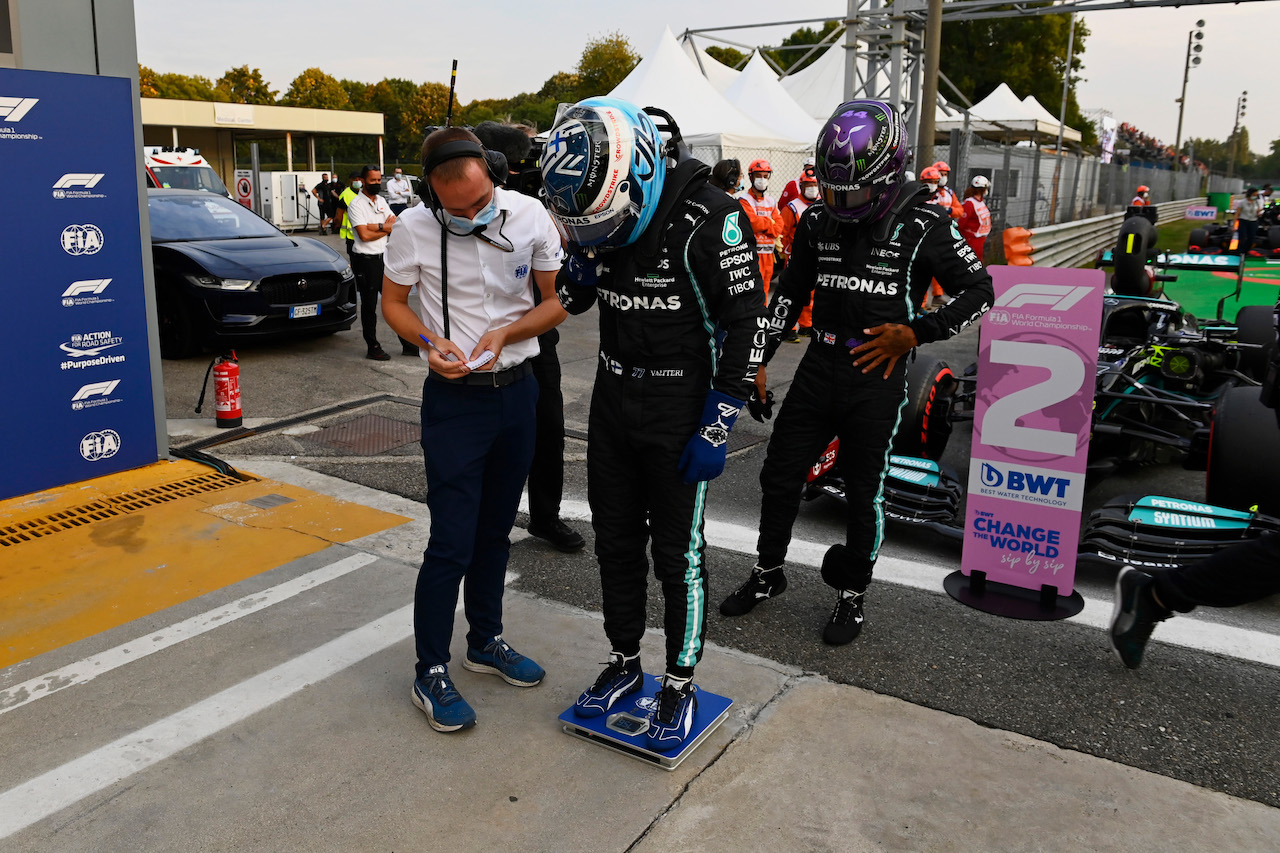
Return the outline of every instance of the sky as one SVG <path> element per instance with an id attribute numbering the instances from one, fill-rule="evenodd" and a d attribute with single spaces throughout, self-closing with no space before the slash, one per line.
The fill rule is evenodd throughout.
<path id="1" fill-rule="evenodd" d="M 843 16 L 848 4 L 842 0 L 645 0 L 629 3 L 589 0 L 442 2 L 435 0 L 371 0 L 361 3 L 331 0 L 221 0 L 214 4 L 192 0 L 135 0 L 139 61 L 154 70 L 217 78 L 229 68 L 245 64 L 261 69 L 269 85 L 283 93 L 301 70 L 315 65 L 333 76 L 375 82 L 386 77 L 447 83 L 452 58 L 459 60 L 458 95 L 463 103 L 480 98 L 503 98 L 538 89 L 555 72 L 573 70 L 587 41 L 618 31 L 643 55 L 668 26 L 676 36 L 689 29 Z M 1084 111 L 1102 109 L 1171 145 L 1175 139 L 1187 34 L 1199 19 L 1205 20 L 1202 61 L 1189 77 L 1183 135 L 1223 140 L 1231 133 L 1237 96 L 1250 90 L 1245 123 L 1254 153 L 1267 154 L 1270 141 L 1280 137 L 1280 110 L 1269 87 L 1273 76 L 1270 45 L 1280 33 L 1280 0 L 1248 0 L 1235 4 L 1101 11 L 1084 16 L 1090 30 L 1077 97 Z M 802 24 L 737 30 L 718 34 L 746 45 L 775 44 Z M 1056 114 L 1059 103 L 1044 105 Z"/>

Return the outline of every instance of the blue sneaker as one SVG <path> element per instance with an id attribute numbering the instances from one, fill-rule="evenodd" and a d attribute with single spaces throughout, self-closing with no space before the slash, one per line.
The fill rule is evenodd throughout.
<path id="1" fill-rule="evenodd" d="M 473 727 L 477 721 L 474 711 L 455 689 L 444 665 L 437 665 L 430 668 L 427 673 L 415 681 L 412 692 L 413 703 L 425 713 L 432 728 L 442 732 L 450 732 Z"/>
<path id="2" fill-rule="evenodd" d="M 617 701 L 641 689 L 643 679 L 643 675 L 637 658 L 634 668 L 627 668 L 622 653 L 612 652 L 607 666 L 591 687 L 580 695 L 573 707 L 574 715 L 583 718 L 589 718 L 601 716 L 608 712 Z"/>
<path id="3" fill-rule="evenodd" d="M 648 747 L 654 751 L 667 752 L 682 747 L 690 735 L 697 705 L 696 688 L 689 680 L 680 689 L 668 683 L 668 677 L 664 676 L 663 685 L 655 697 L 655 705 L 647 732 Z"/>
<path id="4" fill-rule="evenodd" d="M 498 635 L 481 650 L 469 648 L 463 663 L 465 668 L 474 672 L 496 674 L 512 685 L 523 687 L 532 687 L 541 682 L 545 675 L 545 670 L 533 661 L 517 652 Z"/>

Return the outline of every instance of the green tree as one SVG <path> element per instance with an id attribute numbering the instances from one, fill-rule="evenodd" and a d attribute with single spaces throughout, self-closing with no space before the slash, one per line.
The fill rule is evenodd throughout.
<path id="1" fill-rule="evenodd" d="M 544 100 L 552 99 L 558 102 L 575 102 L 580 99 L 578 94 L 582 89 L 582 80 L 579 74 L 568 72 L 557 72 L 545 81 L 541 89 L 536 94 L 536 98 Z"/>
<path id="2" fill-rule="evenodd" d="M 806 47 L 818 44 L 841 25 L 835 21 L 827 21 L 819 32 L 807 27 L 801 27 L 781 42 L 781 47 Z M 780 68 L 784 70 L 791 69 L 791 74 L 807 67 L 823 55 L 825 48 L 816 52 L 792 69 L 792 65 L 797 63 L 804 54 L 806 50 L 779 50 L 765 51 L 766 55 Z"/>
<path id="3" fill-rule="evenodd" d="M 420 150 L 426 127 L 444 125 L 449 103 L 449 87 L 441 83 L 427 82 L 417 87 L 410 99 L 404 114 L 404 123 L 400 132 L 399 143 L 402 151 L 416 155 Z M 453 104 L 456 123 L 461 123 L 461 111 L 458 106 L 458 100 L 455 93 Z"/>
<path id="4" fill-rule="evenodd" d="M 254 104 L 275 104 L 278 92 L 271 89 L 263 79 L 260 69 L 256 68 L 250 69 L 248 64 L 228 69 L 218 80 L 214 87 L 216 92 L 222 96 L 219 100 L 225 100 L 233 103 Z"/>
<path id="5" fill-rule="evenodd" d="M 160 97 L 157 82 L 158 75 L 153 69 L 139 64 L 139 88 L 140 96 L 146 98 L 153 98 Z"/>
<path id="6" fill-rule="evenodd" d="M 617 31 L 608 35 L 589 41 L 583 50 L 577 69 L 581 82 L 579 94 L 581 98 L 607 94 L 626 78 L 639 62 L 641 58 L 631 47 L 627 39 Z"/>
<path id="7" fill-rule="evenodd" d="M 370 86 L 369 84 L 344 78 L 338 82 L 347 95 L 350 109 L 357 110 L 368 110 L 369 108 L 367 104 Z"/>
<path id="8" fill-rule="evenodd" d="M 748 58 L 749 55 L 731 47 L 727 47 L 716 45 L 705 47 L 705 52 L 710 56 L 720 62 L 730 67 L 737 68 Z M 787 66 L 783 64 L 783 69 Z"/>
<path id="9" fill-rule="evenodd" d="M 984 20 L 944 23 L 942 33 L 941 71 L 975 104 L 1005 82 L 1021 99 L 1031 94 L 1056 116 L 1061 99 L 1071 18 L 1063 13 Z M 1090 30 L 1078 16 L 1075 25 L 1071 78 L 1066 117 L 1067 125 L 1082 131 L 1084 145 L 1096 145 L 1096 133 L 1091 123 L 1085 119 L 1076 100 L 1075 85 L 1084 66 L 1082 58 Z M 942 94 L 950 99 L 953 95 L 943 84 Z"/>
<path id="10" fill-rule="evenodd" d="M 207 78 L 200 76 L 192 76 L 173 73 L 158 74 L 148 69 L 144 70 L 149 73 L 145 82 L 139 80 L 143 96 L 184 100 L 195 100 L 212 101 L 216 99 L 212 82 Z M 155 94 L 147 94 L 148 90 Z"/>
<path id="11" fill-rule="evenodd" d="M 418 160 L 420 139 L 406 147 L 403 143 L 405 123 L 409 105 L 418 87 L 411 80 L 388 78 L 369 86 L 365 92 L 363 108 L 383 113 L 384 119 L 385 160 L 394 161 L 405 160 L 413 163 Z"/>
<path id="12" fill-rule="evenodd" d="M 280 100 L 281 105 L 324 109 L 351 109 L 351 104 L 347 91 L 338 80 L 315 67 L 305 70 L 292 81 L 289 89 Z"/>

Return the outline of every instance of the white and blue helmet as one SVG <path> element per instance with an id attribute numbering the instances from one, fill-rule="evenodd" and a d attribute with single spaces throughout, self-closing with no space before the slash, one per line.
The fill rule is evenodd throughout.
<path id="1" fill-rule="evenodd" d="M 550 133 L 541 166 L 544 186 L 553 217 L 566 239 L 580 247 L 602 250 L 616 249 L 636 242 L 652 218 L 663 188 L 666 171 L 663 140 L 653 120 L 643 110 L 619 98 L 595 97 L 580 102 L 562 112 Z"/>

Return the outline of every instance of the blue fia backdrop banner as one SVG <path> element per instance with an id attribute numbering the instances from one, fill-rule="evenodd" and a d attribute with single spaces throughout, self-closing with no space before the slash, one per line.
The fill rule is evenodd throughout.
<path id="1" fill-rule="evenodd" d="M 0 68 L 0 156 L 10 188 L 0 212 L 0 231 L 6 244 L 2 269 L 6 330 L 0 337 L 0 353 L 10 372 L 6 410 L 0 418 L 0 500 L 148 464 L 158 459 L 144 298 L 143 251 L 137 211 L 140 153 L 135 144 L 132 85 L 128 79 Z"/>

